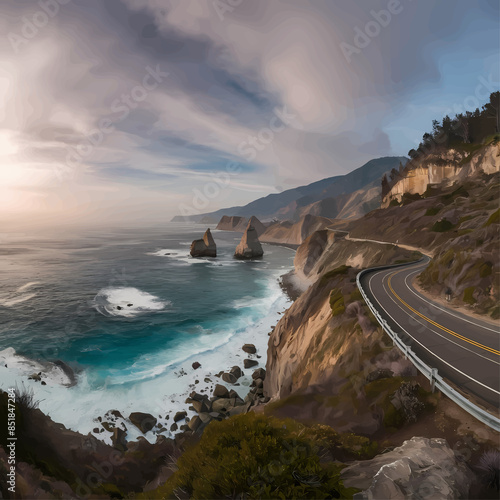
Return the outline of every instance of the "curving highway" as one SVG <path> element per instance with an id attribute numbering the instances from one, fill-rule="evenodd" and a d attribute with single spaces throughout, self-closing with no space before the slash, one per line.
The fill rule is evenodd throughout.
<path id="1" fill-rule="evenodd" d="M 396 268 L 376 269 L 364 274 L 360 279 L 363 290 L 381 315 L 406 344 L 425 362 L 430 366 L 438 369 L 439 374 L 447 379 L 464 392 L 497 409 L 500 408 L 500 326 L 465 315 L 436 303 L 419 293 L 412 285 L 412 279 L 425 268 L 430 259 L 426 258 L 418 263 Z"/>

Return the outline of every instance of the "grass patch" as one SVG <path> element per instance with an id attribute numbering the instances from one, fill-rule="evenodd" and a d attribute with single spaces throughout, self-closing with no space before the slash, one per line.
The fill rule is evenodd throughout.
<path id="1" fill-rule="evenodd" d="M 341 290 L 335 289 L 330 293 L 330 297 L 329 301 L 332 312 L 333 317 L 341 315 L 345 312 L 345 304 L 343 295 Z"/>

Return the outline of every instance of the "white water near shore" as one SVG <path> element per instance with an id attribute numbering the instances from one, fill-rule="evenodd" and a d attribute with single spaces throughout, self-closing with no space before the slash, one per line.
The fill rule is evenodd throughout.
<path id="1" fill-rule="evenodd" d="M 185 399 L 192 390 L 210 395 L 216 383 L 220 383 L 236 390 L 242 398 L 248 393 L 252 371 L 259 367 L 265 367 L 268 338 L 268 333 L 280 318 L 280 313 L 286 309 L 290 302 L 279 287 L 278 278 L 281 272 L 274 271 L 271 276 L 266 276 L 268 294 L 261 298 L 235 301 L 232 305 L 236 309 L 248 307 L 251 313 L 236 320 L 228 331 L 198 336 L 192 343 L 177 346 L 174 357 L 169 356 L 169 352 L 160 352 L 140 357 L 131 368 L 129 377 L 123 375 L 109 376 L 105 386 L 96 391 L 85 370 L 77 375 L 77 385 L 66 388 L 67 378 L 58 367 L 49 370 L 38 363 L 16 355 L 13 349 L 1 350 L 0 379 L 2 389 L 13 387 L 22 380 L 25 387 L 32 387 L 40 401 L 40 409 L 54 420 L 73 430 L 86 434 L 99 426 L 96 417 L 103 416 L 110 410 L 119 410 L 124 417 L 135 411 L 150 413 L 158 418 L 158 422 L 169 429 L 175 412 L 186 409 L 191 417 L 196 413 L 189 411 Z M 239 387 L 222 382 L 215 374 L 237 365 L 243 369 L 243 360 L 248 357 L 258 361 L 258 365 L 249 370 L 243 370 L 245 375 L 238 380 Z M 132 440 L 142 434 L 130 422 L 124 421 L 128 431 L 127 439 Z M 257 355 L 248 355 L 240 349 L 244 343 L 254 343 L 257 349 Z M 30 374 L 43 371 L 44 386 L 32 380 L 26 380 Z M 93 435 L 109 444 L 111 433 L 105 431 Z M 145 437 L 151 442 L 156 441 L 156 435 L 151 430 Z M 150 305 L 158 306 L 158 302 L 150 297 L 146 297 Z M 195 371 L 191 364 L 196 361 L 202 366 Z M 172 435 L 168 430 L 161 433 L 166 436 Z M 135 297 L 145 299 L 142 293 Z"/>

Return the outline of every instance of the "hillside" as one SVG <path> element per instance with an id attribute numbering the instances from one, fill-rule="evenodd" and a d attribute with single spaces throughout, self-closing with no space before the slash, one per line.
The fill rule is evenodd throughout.
<path id="1" fill-rule="evenodd" d="M 404 157 L 384 157 L 372 160 L 355 170 L 347 174 L 328 178 L 306 185 L 284 191 L 278 194 L 272 194 L 254 201 L 244 206 L 232 207 L 204 214 L 189 216 L 174 216 L 172 222 L 199 221 L 209 222 L 218 221 L 223 215 L 244 217 L 248 218 L 254 215 L 264 222 L 274 219 L 284 220 L 288 219 L 299 220 L 301 216 L 310 213 L 331 218 L 344 218 L 339 216 L 346 201 L 345 197 L 358 191 L 371 193 L 368 199 L 361 197 L 359 200 L 361 207 L 356 209 L 359 213 L 364 214 L 375 206 L 379 206 L 379 183 L 382 176 L 394 168 L 398 168 L 400 163 L 405 164 L 408 159 Z M 306 208 L 321 200 L 326 200 L 318 213 L 309 212 Z M 377 192 L 373 191 L 373 187 L 378 188 Z"/>

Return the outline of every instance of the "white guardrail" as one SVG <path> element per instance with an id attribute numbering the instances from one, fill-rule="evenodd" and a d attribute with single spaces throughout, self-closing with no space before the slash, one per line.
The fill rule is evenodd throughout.
<path id="1" fill-rule="evenodd" d="M 390 336 L 394 343 L 423 375 L 430 381 L 432 392 L 436 388 L 477 419 L 495 430 L 500 432 L 500 419 L 474 404 L 454 389 L 438 374 L 438 370 L 429 366 L 424 362 L 412 351 L 411 347 L 405 344 L 393 330 L 371 302 L 362 287 L 360 279 L 363 275 L 376 270 L 380 270 L 404 266 L 408 266 L 408 262 L 404 264 L 399 264 L 365 269 L 358 273 L 356 279 L 357 286 L 361 293 L 363 298 L 371 311 L 386 333 Z"/>

